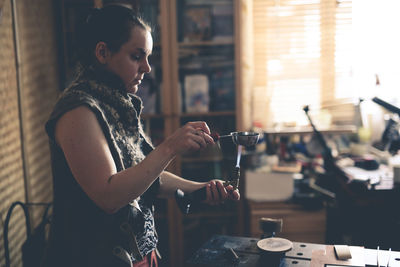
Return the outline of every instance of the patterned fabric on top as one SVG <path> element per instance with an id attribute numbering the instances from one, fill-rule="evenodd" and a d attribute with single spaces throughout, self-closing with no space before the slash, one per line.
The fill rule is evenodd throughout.
<path id="1" fill-rule="evenodd" d="M 153 147 L 150 141 L 144 133 L 140 120 L 140 113 L 142 109 L 142 101 L 134 95 L 127 93 L 121 80 L 115 74 L 91 68 L 84 71 L 78 77 L 61 95 L 46 125 L 46 129 L 50 139 L 50 145 L 52 153 L 55 194 L 54 205 L 54 239 L 69 239 L 68 235 L 60 231 L 80 231 L 84 234 L 96 236 L 99 242 L 106 243 L 98 246 L 105 249 L 104 254 L 98 257 L 111 257 L 114 247 L 121 247 L 129 253 L 132 261 L 141 260 L 136 258 L 132 246 L 132 237 L 125 233 L 121 233 L 121 223 L 128 222 L 136 238 L 137 245 L 143 257 L 148 254 L 157 247 L 157 237 L 154 226 L 153 207 L 153 202 L 159 186 L 159 179 L 140 197 L 116 213 L 110 215 L 96 209 L 93 204 L 76 182 L 67 166 L 66 161 L 60 149 L 54 139 L 54 130 L 57 120 L 68 111 L 82 105 L 88 106 L 96 116 L 105 136 L 118 171 L 135 165 L 142 161 L 148 153 L 152 151 Z M 77 226 L 74 230 L 68 225 L 75 224 L 64 220 L 74 220 L 71 216 L 87 216 L 88 221 L 96 217 L 96 227 L 87 229 L 81 229 Z M 57 193 L 57 192 L 68 190 L 79 195 L 80 202 L 74 203 L 69 194 Z M 65 211 L 65 205 L 72 206 L 79 211 Z M 86 266 L 90 266 L 91 259 L 86 259 Z M 65 244 L 73 243 L 73 240 L 64 240 Z M 105 266 L 107 259 L 99 262 Z"/>

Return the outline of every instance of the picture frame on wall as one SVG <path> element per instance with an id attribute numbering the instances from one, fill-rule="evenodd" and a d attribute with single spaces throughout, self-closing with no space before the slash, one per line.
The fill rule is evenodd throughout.
<path id="1" fill-rule="evenodd" d="M 186 42 L 207 41 L 212 39 L 212 10 L 211 6 L 186 6 L 184 10 L 183 19 L 183 41 Z"/>
<path id="2" fill-rule="evenodd" d="M 215 5 L 212 9 L 212 37 L 213 41 L 228 41 L 233 42 L 233 28 L 234 30 L 233 21 L 233 5 Z"/>
<path id="3" fill-rule="evenodd" d="M 209 112 L 209 104 L 210 100 L 209 95 L 209 80 L 207 75 L 203 74 L 190 74 L 185 76 L 184 81 L 184 91 L 185 107 L 185 111 L 190 113 L 203 112 Z"/>

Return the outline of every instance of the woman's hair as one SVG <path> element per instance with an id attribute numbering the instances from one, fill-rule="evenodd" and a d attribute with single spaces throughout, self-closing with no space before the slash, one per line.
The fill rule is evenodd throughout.
<path id="1" fill-rule="evenodd" d="M 99 9 L 93 9 L 91 13 L 87 18 L 81 30 L 81 37 L 78 46 L 78 55 L 80 64 L 84 67 L 91 66 L 96 62 L 95 51 L 96 44 L 101 41 L 105 43 L 111 52 L 118 52 L 122 45 L 130 39 L 131 35 L 131 31 L 134 27 L 138 26 L 150 32 L 151 32 L 151 27 L 138 16 L 132 9 L 119 5 L 109 5 Z"/>

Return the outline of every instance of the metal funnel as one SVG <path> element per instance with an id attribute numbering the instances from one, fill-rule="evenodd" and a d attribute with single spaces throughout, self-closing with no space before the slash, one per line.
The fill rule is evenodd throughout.
<path id="1" fill-rule="evenodd" d="M 241 145 L 247 147 L 255 145 L 258 142 L 259 138 L 259 133 L 253 132 L 231 132 L 230 134 L 232 137 L 233 142 L 237 145 Z"/>

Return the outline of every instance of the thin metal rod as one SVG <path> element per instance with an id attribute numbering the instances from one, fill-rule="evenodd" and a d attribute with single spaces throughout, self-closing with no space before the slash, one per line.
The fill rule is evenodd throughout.
<path id="1" fill-rule="evenodd" d="M 19 124 L 20 128 L 21 155 L 22 153 L 22 166 L 24 183 L 25 193 L 25 202 L 29 202 L 29 195 L 28 174 L 29 174 L 28 167 L 28 161 L 26 144 L 25 140 L 26 140 L 25 126 L 24 111 L 22 100 L 23 91 L 22 86 L 22 75 L 21 66 L 22 64 L 21 59 L 19 37 L 18 31 L 17 10 L 17 0 L 11 0 L 11 4 L 12 24 L 13 32 L 14 50 L 15 56 L 16 78 L 18 103 Z"/>
<path id="2" fill-rule="evenodd" d="M 232 135 L 230 134 L 226 135 L 219 136 L 219 138 L 225 138 L 229 137 L 232 138 Z"/>

